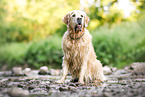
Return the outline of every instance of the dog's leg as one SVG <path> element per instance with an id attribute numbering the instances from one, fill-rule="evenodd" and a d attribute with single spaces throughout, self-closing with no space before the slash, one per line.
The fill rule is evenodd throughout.
<path id="1" fill-rule="evenodd" d="M 63 64 L 62 75 L 61 79 L 56 82 L 58 83 L 64 83 L 66 77 L 68 72 L 68 66 L 66 61 L 64 59 Z"/>
<path id="2" fill-rule="evenodd" d="M 84 84 L 84 79 L 85 73 L 87 69 L 87 61 L 85 60 L 82 65 L 81 68 L 79 78 L 79 83 Z"/>

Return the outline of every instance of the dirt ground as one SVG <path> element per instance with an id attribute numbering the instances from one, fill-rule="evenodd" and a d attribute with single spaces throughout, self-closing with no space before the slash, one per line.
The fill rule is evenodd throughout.
<path id="1" fill-rule="evenodd" d="M 144 74 L 134 75 L 136 74 L 133 75 L 129 73 L 125 74 L 113 75 L 107 75 L 105 76 L 109 79 L 105 82 L 101 83 L 91 83 L 85 84 L 83 85 L 76 82 L 77 83 L 74 83 L 70 82 L 71 76 L 67 76 L 67 78 L 64 84 L 57 84 L 54 82 L 60 78 L 60 76 L 40 75 L 37 74 L 37 71 L 33 71 L 28 75 L 30 76 L 12 76 L 10 75 L 10 71 L 2 71 L 4 72 L 0 72 L 0 97 L 45 97 L 135 97 L 145 97 L 145 78 Z"/>

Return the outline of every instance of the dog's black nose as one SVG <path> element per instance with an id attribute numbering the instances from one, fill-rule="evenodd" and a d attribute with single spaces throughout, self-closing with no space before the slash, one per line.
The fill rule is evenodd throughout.
<path id="1" fill-rule="evenodd" d="M 77 21 L 78 25 L 81 25 L 82 21 L 82 18 L 77 18 Z"/>

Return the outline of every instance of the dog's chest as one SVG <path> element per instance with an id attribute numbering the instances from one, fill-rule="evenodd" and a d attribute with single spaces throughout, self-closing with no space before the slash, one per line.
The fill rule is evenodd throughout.
<path id="1" fill-rule="evenodd" d="M 74 40 L 66 42 L 65 43 L 63 46 L 64 53 L 65 52 L 66 52 L 70 54 L 73 53 L 71 54 L 79 53 L 83 53 L 83 52 L 86 47 L 85 43 L 86 45 L 85 41 L 82 40 L 84 39 L 79 39 L 81 40 Z"/>
<path id="2" fill-rule="evenodd" d="M 83 61 L 85 54 L 85 47 L 86 49 L 85 41 L 81 40 L 79 41 L 74 41 L 74 43 L 71 41 L 67 41 L 66 45 L 64 42 L 63 47 L 63 49 L 65 57 L 67 60 L 69 64 L 69 65 L 70 69 L 69 67 L 70 72 L 75 72 L 79 72 L 81 66 L 84 60 Z M 80 73 L 76 73 L 78 74 Z"/>
<path id="3" fill-rule="evenodd" d="M 82 39 L 79 40 L 71 41 L 70 40 L 66 41 L 63 43 L 63 47 L 64 55 L 67 60 L 72 62 L 75 63 L 80 63 L 85 55 L 86 51 L 85 53 L 87 46 L 86 48 L 87 44 L 86 46 L 86 41 L 85 41 Z"/>

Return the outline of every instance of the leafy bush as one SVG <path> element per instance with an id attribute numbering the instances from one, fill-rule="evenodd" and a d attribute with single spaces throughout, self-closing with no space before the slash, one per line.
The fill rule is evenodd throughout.
<path id="1" fill-rule="evenodd" d="M 10 43 L 8 44 L 0 45 L 0 67 L 5 64 L 7 64 L 9 68 L 10 68 L 15 65 L 16 66 L 20 66 L 25 63 L 24 61 L 24 57 L 26 52 L 29 47 L 30 43 L 25 44 L 27 43 Z"/>
<path id="2" fill-rule="evenodd" d="M 1 25 L 0 23 L 0 30 L 1 28 L 0 33 L 0 37 L 1 39 L 0 44 L 8 42 L 17 42 L 15 41 L 20 42 L 29 41 L 30 37 L 29 37 L 32 32 L 32 29 L 29 28 L 30 25 L 27 25 L 27 26 L 21 23 L 22 22 L 24 23 L 25 20 L 25 22 L 29 20 L 24 19 L 23 22 L 22 20 L 18 20 L 17 18 L 17 23 L 15 22 L 9 23 L 5 23 L 5 25 Z"/>
<path id="3" fill-rule="evenodd" d="M 97 57 L 104 65 L 109 65 L 116 66 L 120 68 L 135 61 L 145 61 L 145 32 L 144 34 L 145 29 L 143 25 L 145 25 L 145 21 L 143 18 L 143 20 L 133 23 L 125 22 L 121 24 L 111 26 L 106 24 L 106 25 L 101 27 L 97 29 L 92 32 L 93 44 Z M 62 59 L 63 55 L 61 47 L 61 37 L 57 36 L 51 36 L 53 37 L 49 37 L 45 40 L 34 41 L 27 43 L 12 43 L 0 45 L 0 64 L 8 64 L 9 66 L 18 65 L 28 64 L 29 67 L 39 68 L 40 66 L 45 65 L 55 68 L 60 68 L 60 67 L 62 63 Z"/>
<path id="4" fill-rule="evenodd" d="M 93 42 L 95 51 L 98 58 L 99 59 L 102 61 L 103 65 L 111 65 L 116 66 L 122 62 L 124 62 L 124 60 L 127 64 L 127 61 L 132 60 L 132 56 L 129 55 L 132 54 L 132 51 L 129 51 L 127 47 L 126 49 L 127 44 L 120 40 L 121 39 L 116 38 L 113 36 L 105 34 L 106 35 L 94 35 Z"/>
<path id="5" fill-rule="evenodd" d="M 135 53 L 134 51 L 135 55 L 134 53 L 135 56 L 135 59 L 133 60 L 141 62 L 145 61 L 145 38 L 143 41 L 136 46 L 136 50 L 137 49 Z"/>
<path id="6" fill-rule="evenodd" d="M 119 67 L 119 68 L 124 66 L 125 65 L 131 63 L 129 62 L 139 61 L 141 56 L 143 57 L 145 54 L 143 54 L 143 50 L 145 46 L 145 42 L 143 41 L 145 38 L 145 32 L 144 34 L 145 28 L 141 26 L 145 24 L 145 22 L 143 22 L 137 21 L 139 22 L 131 23 L 126 22 L 116 26 L 111 26 L 111 28 L 110 29 L 109 25 L 104 25 L 106 26 L 101 27 L 92 33 L 93 35 L 93 43 L 95 50 L 96 53 L 98 57 L 98 59 L 100 59 L 104 65 L 111 65 Z M 142 61 L 145 61 L 145 59 L 142 58 Z"/>
<path id="7" fill-rule="evenodd" d="M 59 67 L 59 69 L 62 63 L 62 56 L 63 56 L 61 48 L 61 38 L 59 37 L 54 36 L 56 37 L 52 37 L 49 39 L 40 41 L 32 42 L 34 43 L 30 46 L 25 55 L 25 60 L 28 65 L 29 63 L 29 66 L 36 68 L 38 68 L 43 65 L 47 65 L 52 67 L 55 68 Z"/>
<path id="8" fill-rule="evenodd" d="M 3 45 L 1 45 L 0 50 L 0 67 L 5 64 L 9 65 L 8 66 L 8 68 L 10 68 L 14 66 L 21 66 L 23 67 L 25 63 L 26 65 L 27 63 L 28 67 L 35 68 L 39 69 L 38 68 L 43 65 L 46 65 L 50 67 L 56 68 L 60 68 L 62 63 L 62 58 L 63 56 L 61 46 L 61 38 L 56 36 L 52 36 L 54 37 L 49 37 L 49 39 L 45 40 L 38 41 L 34 41 L 29 43 L 10 43 Z"/>

